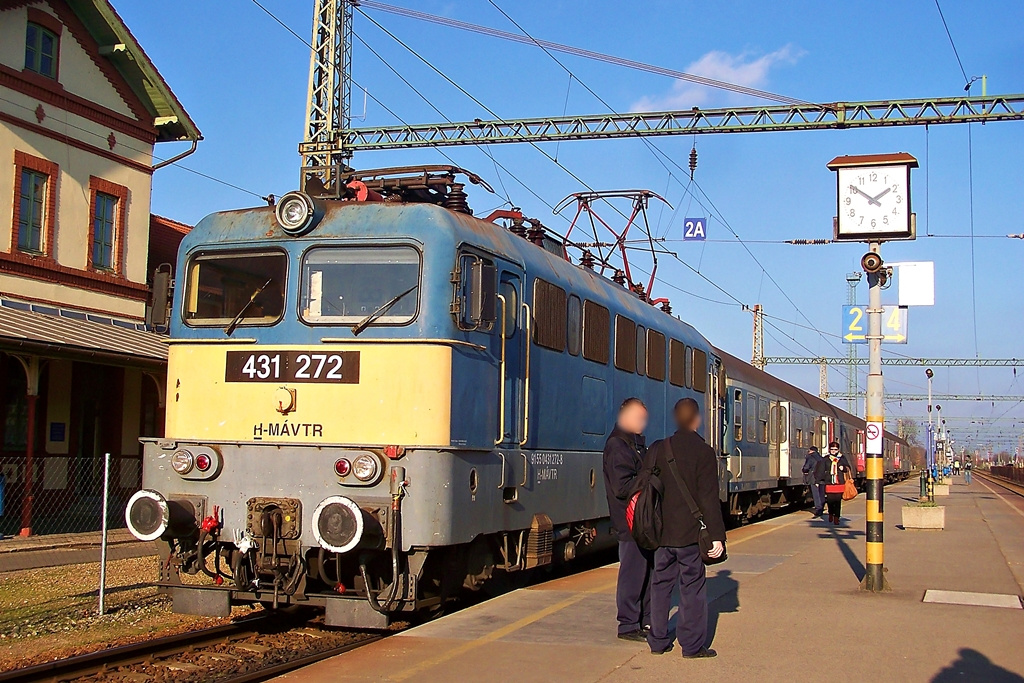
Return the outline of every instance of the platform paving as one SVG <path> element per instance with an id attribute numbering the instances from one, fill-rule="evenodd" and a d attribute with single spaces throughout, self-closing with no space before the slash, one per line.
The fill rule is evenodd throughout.
<path id="1" fill-rule="evenodd" d="M 857 588 L 864 571 L 864 495 L 845 505 L 843 524 L 837 528 L 799 512 L 729 532 L 729 561 L 708 569 L 712 646 L 720 652 L 716 660 L 683 661 L 677 648 L 665 656 L 652 656 L 646 646 L 615 639 L 614 566 L 604 567 L 514 592 L 285 676 L 284 681 L 475 681 L 527 683 L 544 681 L 621 682 L 701 679 L 729 681 L 900 681 L 1024 683 L 1024 609 L 922 601 L 927 590 L 960 592 L 1021 598 L 1024 593 L 1024 500 L 976 477 L 970 487 L 957 478 L 945 500 L 947 527 L 944 531 L 906 531 L 899 527 L 901 506 L 917 497 L 916 481 L 886 488 L 886 563 L 892 592 L 866 595 Z"/>

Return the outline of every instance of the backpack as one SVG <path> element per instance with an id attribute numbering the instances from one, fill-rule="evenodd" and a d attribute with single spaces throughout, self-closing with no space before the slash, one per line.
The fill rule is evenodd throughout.
<path id="1" fill-rule="evenodd" d="M 657 459 L 656 448 L 652 447 L 645 456 L 640 470 L 636 478 L 633 491 L 628 501 L 625 516 L 631 535 L 640 548 L 654 550 L 659 548 L 663 525 L 662 508 L 664 488 L 660 478 L 660 470 L 656 464 Z"/>

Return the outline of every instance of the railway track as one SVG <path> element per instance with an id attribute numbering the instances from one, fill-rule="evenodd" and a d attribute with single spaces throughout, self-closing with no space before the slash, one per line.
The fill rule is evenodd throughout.
<path id="1" fill-rule="evenodd" d="M 986 481 L 997 485 L 1017 495 L 1024 496 L 1024 485 L 1005 478 L 993 475 L 988 473 L 984 473 L 974 470 L 974 476 L 979 476 Z"/>
<path id="2" fill-rule="evenodd" d="M 326 658 L 347 652 L 382 638 L 388 634 L 329 629 L 309 619 L 308 613 L 279 614 L 243 619 L 245 620 L 192 632 L 168 636 L 64 659 L 0 674 L 0 683 L 24 683 L 40 681 L 153 681 L 243 683 L 266 680 Z"/>

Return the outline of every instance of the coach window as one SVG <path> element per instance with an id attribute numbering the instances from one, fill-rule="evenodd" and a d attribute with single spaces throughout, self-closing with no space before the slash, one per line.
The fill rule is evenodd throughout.
<path id="1" fill-rule="evenodd" d="M 567 330 L 566 337 L 568 350 L 571 355 L 575 356 L 579 355 L 580 351 L 582 335 L 582 304 L 580 298 L 574 294 L 568 297 L 567 306 L 566 322 Z"/>
<path id="2" fill-rule="evenodd" d="M 534 343 L 545 348 L 560 352 L 565 349 L 567 328 L 566 321 L 566 308 L 567 302 L 565 290 L 557 286 L 540 279 L 534 279 L 534 308 L 533 312 L 534 320 Z"/>
<path id="3" fill-rule="evenodd" d="M 636 355 L 636 373 L 644 376 L 646 368 L 646 362 L 647 338 L 646 329 L 642 326 L 638 325 L 636 329 L 635 345 Z"/>
<path id="4" fill-rule="evenodd" d="M 617 315 L 615 321 L 615 354 L 614 363 L 616 368 L 629 372 L 636 372 L 636 324 L 630 319 Z"/>
<path id="5" fill-rule="evenodd" d="M 707 374 L 708 370 L 707 353 L 700 349 L 693 349 L 690 355 L 692 376 L 692 386 L 695 391 L 705 393 L 707 386 Z"/>
<path id="6" fill-rule="evenodd" d="M 647 375 L 652 379 L 659 381 L 665 381 L 665 365 L 666 361 L 665 354 L 665 336 L 654 330 L 649 330 L 647 334 Z"/>
<path id="7" fill-rule="evenodd" d="M 747 432 L 746 436 L 748 442 L 756 442 L 756 436 L 757 412 L 758 396 L 747 392 L 746 397 L 746 418 Z"/>
<path id="8" fill-rule="evenodd" d="M 610 314 L 608 309 L 591 301 L 585 301 L 583 308 L 583 356 L 589 360 L 604 364 L 608 364 L 610 353 Z"/>
<path id="9" fill-rule="evenodd" d="M 758 441 L 763 444 L 767 442 L 768 420 L 769 415 L 768 404 L 764 398 L 760 398 L 758 402 Z"/>
<path id="10" fill-rule="evenodd" d="M 742 441 L 742 436 L 743 432 L 742 425 L 742 413 L 743 409 L 742 400 L 742 391 L 738 390 L 734 390 L 733 413 L 734 441 L 738 443 Z"/>
<path id="11" fill-rule="evenodd" d="M 685 387 L 686 379 L 685 346 L 682 342 L 672 339 L 670 342 L 670 357 L 669 362 L 670 366 L 669 375 L 670 383 L 679 387 Z"/>

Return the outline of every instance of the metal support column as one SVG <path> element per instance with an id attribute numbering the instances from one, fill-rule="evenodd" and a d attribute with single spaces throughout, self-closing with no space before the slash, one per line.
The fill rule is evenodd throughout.
<path id="1" fill-rule="evenodd" d="M 875 592 L 885 591 L 889 589 L 884 577 L 883 524 L 884 515 L 883 500 L 884 459 L 881 453 L 872 453 L 870 447 L 866 456 L 866 521 L 866 573 L 861 584 L 862 589 Z M 881 363 L 882 319 L 881 287 L 885 269 L 868 274 L 869 291 L 868 320 L 869 374 L 867 380 L 866 421 L 884 425 L 884 404 L 882 367 Z M 878 255 L 880 248 L 880 242 L 870 242 L 870 251 Z M 882 448 L 876 449 L 884 452 L 884 435 L 883 431 Z"/>

